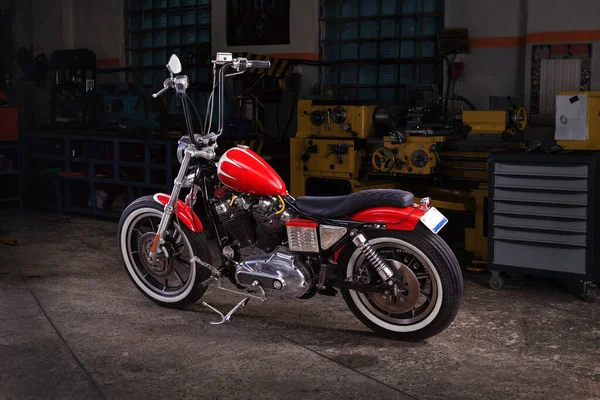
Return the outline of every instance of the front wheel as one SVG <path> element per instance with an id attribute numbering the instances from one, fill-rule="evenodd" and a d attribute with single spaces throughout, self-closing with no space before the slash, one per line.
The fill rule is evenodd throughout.
<path id="1" fill-rule="evenodd" d="M 394 289 L 383 293 L 362 293 L 352 290 L 342 290 L 343 298 L 356 317 L 372 330 L 390 338 L 409 341 L 420 341 L 439 333 L 449 326 L 457 314 L 463 295 L 463 279 L 457 259 L 444 241 L 425 227 L 419 225 L 412 231 L 371 231 L 365 233 L 373 249 L 394 269 L 400 272 L 401 281 Z M 360 250 L 352 246 L 347 246 L 341 253 L 338 261 L 340 278 L 366 284 L 380 285 L 381 281 Z"/>
<path id="2" fill-rule="evenodd" d="M 195 257 L 210 264 L 210 252 L 202 233 L 195 233 L 179 222 L 174 214 L 165 236 L 164 251 L 158 256 L 156 262 L 149 262 L 148 255 L 165 208 L 150 196 L 145 196 L 134 201 L 123 213 L 120 220 L 118 231 L 120 249 L 126 272 L 139 291 L 159 305 L 172 308 L 183 308 L 196 302 L 204 293 L 207 289 L 201 283 L 211 276 L 211 272 L 197 263 Z"/>

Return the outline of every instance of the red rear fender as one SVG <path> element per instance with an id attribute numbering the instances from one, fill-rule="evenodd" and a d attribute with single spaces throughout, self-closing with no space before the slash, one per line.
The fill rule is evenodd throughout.
<path id="1" fill-rule="evenodd" d="M 390 230 L 412 230 L 415 228 L 421 217 L 425 212 L 418 207 L 411 206 L 404 208 L 382 207 L 377 207 L 363 210 L 351 216 L 350 219 L 354 221 L 359 221 L 386 224 L 386 228 Z"/>
<path id="2" fill-rule="evenodd" d="M 363 210 L 351 216 L 350 219 L 356 221 L 385 224 L 387 229 L 392 230 L 400 230 L 407 231 L 414 230 L 420 219 L 420 217 L 426 212 L 417 207 L 410 206 L 412 207 L 401 208 L 385 207 L 377 207 Z M 345 245 L 336 251 L 333 256 L 333 261 L 336 262 Z"/>
<path id="3" fill-rule="evenodd" d="M 203 232 L 203 227 L 201 221 L 191 208 L 181 200 L 179 198 L 176 203 L 174 212 L 178 219 L 182 221 L 188 229 L 189 229 L 193 232 Z M 168 194 L 160 193 L 153 196 L 154 200 L 162 205 L 166 205 L 170 199 L 171 196 Z"/>

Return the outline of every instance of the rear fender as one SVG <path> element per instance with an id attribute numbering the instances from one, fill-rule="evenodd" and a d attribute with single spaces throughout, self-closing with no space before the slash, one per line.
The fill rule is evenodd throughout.
<path id="1" fill-rule="evenodd" d="M 186 204 L 182 200 L 178 199 L 174 208 L 174 212 L 178 219 L 184 223 L 187 228 L 194 232 L 203 232 L 203 225 L 198 217 L 191 208 Z M 165 205 L 169 202 L 171 196 L 169 194 L 159 193 L 153 196 L 153 199 L 160 204 Z"/>
<path id="2" fill-rule="evenodd" d="M 426 211 L 418 207 L 411 206 L 403 208 L 385 207 L 377 207 L 363 210 L 351 216 L 349 220 L 372 223 L 385 224 L 387 230 L 413 231 Z M 333 261 L 336 262 L 342 250 L 345 246 L 343 246 L 336 251 L 333 255 Z"/>
<path id="3" fill-rule="evenodd" d="M 398 230 L 409 231 L 414 230 L 420 219 L 424 215 L 426 211 L 418 207 L 411 206 L 403 208 L 385 207 L 377 207 L 363 210 L 351 216 L 350 219 L 354 221 L 360 221 L 364 222 L 385 224 L 388 230 Z"/>

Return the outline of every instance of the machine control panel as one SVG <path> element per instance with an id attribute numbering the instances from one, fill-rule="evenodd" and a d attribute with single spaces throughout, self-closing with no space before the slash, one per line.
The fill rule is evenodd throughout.
<path id="1" fill-rule="evenodd" d="M 446 138 L 442 136 L 409 136 L 400 142 L 394 139 L 390 136 L 384 137 L 384 146 L 380 147 L 373 151 L 371 158 L 372 166 L 376 172 L 390 174 L 408 174 L 429 175 L 434 173 L 439 161 L 439 157 L 437 151 L 440 143 L 444 142 Z"/>
<path id="2" fill-rule="evenodd" d="M 319 102 L 315 100 L 300 100 L 298 103 L 298 130 L 297 137 L 321 137 L 358 138 L 365 139 L 373 135 L 374 131 L 373 120 L 373 115 L 377 106 L 373 105 L 360 106 L 354 105 L 345 105 L 333 104 L 329 102 Z"/>

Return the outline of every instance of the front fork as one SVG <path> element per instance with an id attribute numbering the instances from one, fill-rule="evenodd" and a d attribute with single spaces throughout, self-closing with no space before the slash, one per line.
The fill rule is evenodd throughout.
<path id="1" fill-rule="evenodd" d="M 163 236 L 171 221 L 175 205 L 179 196 L 182 185 L 183 185 L 185 174 L 187 170 L 194 153 L 194 151 L 188 148 L 186 148 L 179 172 L 175 180 L 170 199 L 164 208 L 164 212 L 152 245 L 151 250 L 148 256 L 148 262 L 155 262 L 161 246 L 165 243 Z"/>

